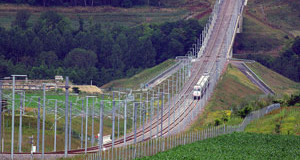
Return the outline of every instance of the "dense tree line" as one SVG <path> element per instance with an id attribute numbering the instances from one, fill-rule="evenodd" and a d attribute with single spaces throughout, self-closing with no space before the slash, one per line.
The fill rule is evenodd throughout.
<path id="1" fill-rule="evenodd" d="M 43 7 L 50 6 L 99 6 L 108 5 L 118 7 L 130 7 L 140 5 L 144 5 L 161 6 L 161 0 L 0 0 L 0 3 L 9 3 L 22 4 L 26 4 L 40 6 L 45 6 Z"/>
<path id="2" fill-rule="evenodd" d="M 247 57 L 246 58 L 255 60 L 281 74 L 295 81 L 300 82 L 300 37 L 297 37 L 294 41 L 292 45 L 283 51 L 279 57 L 273 57 L 265 55 L 247 55 Z"/>
<path id="3" fill-rule="evenodd" d="M 87 84 L 91 80 L 99 86 L 111 80 L 131 76 L 136 73 L 145 68 L 151 67 L 162 62 L 167 59 L 184 54 L 188 51 L 200 33 L 202 28 L 196 20 L 169 22 L 161 24 L 145 24 L 135 27 L 130 28 L 122 26 L 112 26 L 108 29 L 101 27 L 101 24 L 93 23 L 91 20 L 87 22 L 79 18 L 79 28 L 73 28 L 69 19 L 54 12 L 48 12 L 42 13 L 37 22 L 30 24 L 27 22 L 31 14 L 26 11 L 21 11 L 17 13 L 15 21 L 12 24 L 10 29 L 6 29 L 0 26 L 0 77 L 8 76 L 12 74 L 27 74 L 31 78 L 41 79 L 44 78 L 54 78 L 55 75 L 68 75 L 73 82 L 80 84 Z"/>

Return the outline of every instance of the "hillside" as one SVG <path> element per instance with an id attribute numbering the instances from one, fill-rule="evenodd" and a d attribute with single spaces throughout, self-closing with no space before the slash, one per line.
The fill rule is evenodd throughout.
<path id="1" fill-rule="evenodd" d="M 167 151 L 159 153 L 156 155 L 148 157 L 140 158 L 142 160 L 149 160 L 172 159 L 180 160 L 193 159 L 217 159 L 215 160 L 224 159 L 279 159 L 277 160 L 286 159 L 300 159 L 300 136 L 269 135 L 265 134 L 245 133 L 232 133 L 234 134 L 223 135 L 213 138 L 201 141 L 196 142 L 191 144 L 183 145 Z"/>
<path id="2" fill-rule="evenodd" d="M 140 84 L 146 82 L 160 73 L 170 67 L 176 63 L 175 60 L 171 59 L 167 60 L 162 63 L 151 68 L 146 69 L 135 75 L 129 78 L 121 79 L 112 81 L 108 83 L 100 87 L 106 89 L 113 88 L 127 88 L 136 89 L 140 88 Z"/>
<path id="3" fill-rule="evenodd" d="M 70 19 L 73 26 L 76 27 L 80 27 L 78 22 L 80 17 L 87 23 L 91 22 L 103 25 L 104 28 L 109 28 L 114 25 L 130 26 L 131 27 L 144 24 L 142 23 L 154 23 L 171 22 L 179 20 L 187 17 L 188 13 L 187 9 L 181 8 L 148 8 L 144 7 L 134 8 L 121 8 L 105 6 L 97 7 L 51 7 L 47 8 L 35 6 L 22 5 L 6 4 L 0 4 L 0 25 L 6 28 L 10 28 L 12 23 L 13 22 L 18 11 L 23 10 L 29 11 L 32 15 L 29 20 L 29 23 L 33 25 L 33 24 L 37 22 L 41 14 L 46 11 L 54 11 Z"/>
<path id="4" fill-rule="evenodd" d="M 245 107 L 249 106 L 254 110 L 259 108 L 264 107 L 272 103 L 275 97 L 268 96 L 264 96 L 260 89 L 255 85 L 241 72 L 236 68 L 229 64 L 227 69 L 221 78 L 217 85 L 213 94 L 205 108 L 203 114 L 201 114 L 199 118 L 193 122 L 189 130 L 200 130 L 216 124 L 218 120 L 220 124 L 224 123 L 229 124 L 239 124 L 243 119 L 238 115 L 238 111 Z M 276 98 L 282 98 L 284 94 L 291 94 L 296 93 L 300 91 L 300 84 L 290 80 L 287 78 L 263 66 L 258 63 L 247 63 L 248 66 L 268 85 L 278 94 Z M 226 123 L 223 119 L 227 119 Z"/>
<path id="5" fill-rule="evenodd" d="M 285 1 L 269 0 L 262 1 L 258 0 L 249 0 L 243 14 L 243 33 L 237 34 L 234 45 L 234 58 L 242 58 L 255 60 L 273 70 L 297 82 L 300 82 L 300 75 L 299 71 L 300 67 L 299 58 L 300 53 L 299 49 L 300 45 L 299 35 L 300 31 L 300 21 L 299 17 L 300 13 L 300 1 L 288 0 Z"/>
<path id="6" fill-rule="evenodd" d="M 300 35 L 300 21 L 299 17 L 300 13 L 300 1 L 288 0 L 284 1 L 270 0 L 263 1 L 259 0 L 249 0 L 247 5 L 243 14 L 244 18 L 243 25 L 243 32 L 237 35 L 235 43 L 235 50 L 236 56 L 242 56 L 239 54 L 261 54 L 265 55 L 278 56 L 283 46 L 292 39 Z"/>
<path id="7" fill-rule="evenodd" d="M 258 63 L 247 63 L 247 65 L 267 84 L 278 94 L 285 94 L 283 93 L 290 94 L 295 93 L 295 92 L 300 90 L 300 83 L 297 83 L 277 73 Z"/>
<path id="8" fill-rule="evenodd" d="M 241 72 L 235 67 L 234 67 L 230 64 L 227 69 L 223 76 L 222 76 L 220 81 L 219 81 L 217 86 L 209 104 L 208 103 L 208 108 L 212 107 L 211 110 L 229 109 L 234 105 L 241 103 L 243 98 L 248 98 L 252 95 L 259 95 L 263 94 L 259 88 L 255 85 Z"/>
<path id="9" fill-rule="evenodd" d="M 299 17 L 300 13 L 300 1 L 294 0 L 286 0 L 282 1 L 274 0 L 267 0 L 263 1 L 259 0 L 249 0 L 248 3 L 247 11 L 246 12 L 250 15 L 254 15 L 258 19 L 268 25 L 274 28 L 277 28 L 295 36 L 298 35 L 299 37 L 300 29 L 300 21 Z"/>
<path id="10" fill-rule="evenodd" d="M 246 132 L 251 132 L 269 134 L 273 134 L 294 135 L 300 135 L 300 125 L 299 127 L 300 121 L 299 117 L 300 115 L 300 108 L 298 107 L 286 107 L 279 109 L 275 110 L 261 118 L 257 120 L 250 123 L 245 129 Z"/>
<path id="11" fill-rule="evenodd" d="M 241 57 L 246 54 L 259 54 L 275 56 L 279 56 L 279 53 L 283 45 L 289 41 L 287 37 L 289 35 L 283 31 L 279 29 L 273 28 L 260 21 L 255 17 L 251 16 L 246 13 L 244 13 L 243 18 L 243 29 L 242 33 L 237 34 L 235 41 L 234 47 L 234 51 L 235 57 Z"/>

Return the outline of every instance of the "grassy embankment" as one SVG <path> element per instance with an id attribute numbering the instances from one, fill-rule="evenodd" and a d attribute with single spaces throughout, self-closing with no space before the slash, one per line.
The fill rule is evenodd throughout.
<path id="1" fill-rule="evenodd" d="M 252 133 L 232 133 L 234 134 L 223 135 L 213 138 L 174 148 L 165 152 L 162 152 L 150 157 L 139 158 L 143 160 L 166 159 L 174 159 L 178 160 L 191 159 L 300 159 L 300 136 L 272 135 Z"/>
<path id="2" fill-rule="evenodd" d="M 300 107 L 286 107 L 279 109 L 275 110 L 261 118 L 255 121 L 254 121 L 247 126 L 245 130 L 247 132 L 251 132 L 269 134 L 274 134 L 295 135 L 300 135 Z"/>
<path id="3" fill-rule="evenodd" d="M 290 94 L 300 91 L 300 83 L 297 83 L 277 73 L 258 63 L 247 63 L 247 64 L 261 79 L 273 89 L 276 93 L 277 94 Z"/>
<path id="4" fill-rule="evenodd" d="M 141 83 L 145 83 L 146 82 L 152 78 L 159 74 L 163 71 L 170 67 L 176 63 L 175 60 L 169 59 L 160 64 L 148 69 L 146 69 L 139 73 L 129 78 L 117 80 L 110 82 L 102 86 L 101 88 L 112 88 L 110 87 L 119 88 L 126 88 L 137 89 L 139 88 Z"/>
<path id="5" fill-rule="evenodd" d="M 234 57 L 239 57 L 243 58 L 244 53 L 245 54 L 261 54 L 274 56 L 278 56 L 281 49 L 284 44 L 290 40 L 286 38 L 287 34 L 279 29 L 275 29 L 250 16 L 245 13 L 244 12 L 243 25 L 243 29 L 242 33 L 237 34 L 237 35 L 234 46 L 234 53 L 235 53 Z"/>
<path id="6" fill-rule="evenodd" d="M 252 109 L 257 109 L 261 107 L 264 107 L 271 103 L 275 97 L 269 97 L 261 96 L 263 93 L 244 75 L 236 68 L 229 65 L 226 71 L 218 83 L 216 88 L 203 113 L 191 126 L 190 130 L 197 130 L 205 128 L 215 124 L 215 120 L 218 119 L 222 120 L 225 117 L 230 117 L 226 124 L 239 124 L 243 119 L 231 113 L 236 111 L 236 110 L 251 103 Z M 290 94 L 295 93 L 300 90 L 300 84 L 292 81 L 285 77 L 263 66 L 258 63 L 247 63 L 248 66 L 267 84 L 278 94 L 276 98 L 282 98 L 282 94 L 287 94 L 286 96 Z"/>
<path id="7" fill-rule="evenodd" d="M 226 71 L 219 81 L 213 94 L 211 98 L 206 106 L 203 114 L 201 114 L 199 118 L 192 125 L 190 129 L 191 131 L 196 130 L 201 130 L 210 126 L 214 124 L 216 119 L 221 119 L 226 115 L 230 117 L 228 122 L 225 124 L 239 124 L 242 120 L 241 118 L 232 115 L 232 111 L 235 107 L 240 105 L 244 103 L 258 98 L 262 93 L 260 89 L 255 85 L 241 72 L 236 68 L 229 64 Z"/>

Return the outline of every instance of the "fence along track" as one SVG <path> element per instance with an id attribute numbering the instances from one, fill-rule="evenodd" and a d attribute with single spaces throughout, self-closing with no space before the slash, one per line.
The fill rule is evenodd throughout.
<path id="1" fill-rule="evenodd" d="M 254 111 L 247 115 L 241 124 L 232 126 L 228 125 L 223 125 L 211 127 L 207 129 L 201 131 L 193 132 L 181 133 L 174 135 L 166 137 L 160 138 L 156 138 L 148 141 L 140 142 L 136 144 L 114 148 L 116 155 L 110 155 L 112 149 L 100 152 L 91 153 L 87 156 L 86 160 L 96 160 L 103 159 L 107 160 L 122 159 L 127 159 L 127 160 L 131 159 L 140 158 L 146 156 L 151 156 L 164 151 L 174 148 L 178 146 L 192 143 L 196 141 L 203 140 L 225 134 L 229 134 L 235 132 L 242 132 L 246 127 L 249 124 L 253 121 L 256 120 L 273 111 L 280 108 L 280 104 L 273 104 L 258 110 Z"/>

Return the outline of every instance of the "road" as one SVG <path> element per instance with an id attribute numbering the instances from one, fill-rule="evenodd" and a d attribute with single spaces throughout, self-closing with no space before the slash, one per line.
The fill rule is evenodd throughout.
<path id="1" fill-rule="evenodd" d="M 274 93 L 266 84 L 249 70 L 249 68 L 245 67 L 245 65 L 243 61 L 231 61 L 231 65 L 232 64 L 238 68 L 244 75 L 246 75 L 249 80 L 260 88 L 262 92 L 263 91 L 266 95 L 273 95 Z"/>
<path id="2" fill-rule="evenodd" d="M 183 62 L 184 61 L 180 60 L 178 62 L 169 68 L 158 75 L 152 79 L 148 82 L 146 84 L 148 89 L 149 88 L 154 88 L 154 87 L 162 82 L 170 76 L 172 75 L 180 69 L 181 65 Z"/>

